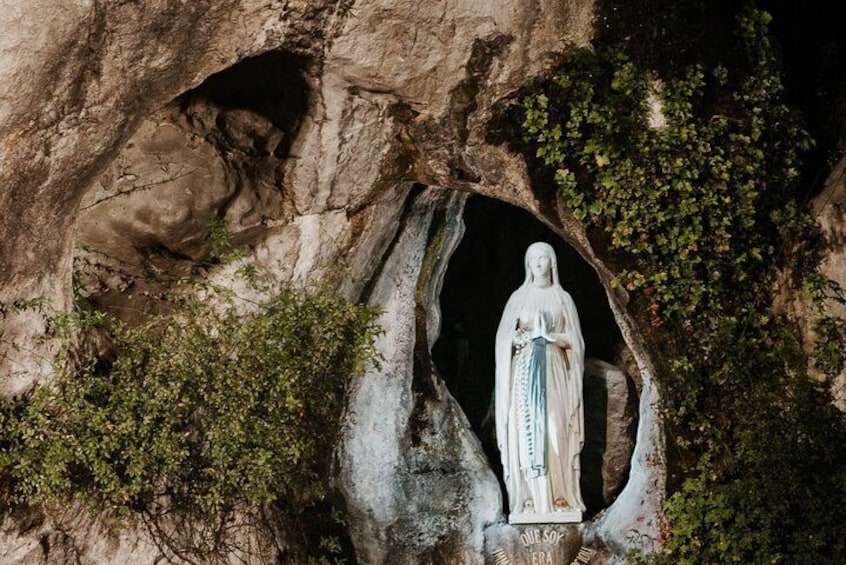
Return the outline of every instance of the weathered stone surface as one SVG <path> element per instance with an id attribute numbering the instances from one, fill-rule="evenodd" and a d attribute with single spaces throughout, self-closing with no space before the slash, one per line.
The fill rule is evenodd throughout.
<path id="1" fill-rule="evenodd" d="M 602 553 L 604 563 L 626 563 L 625 554 L 632 549 L 649 553 L 655 549 L 661 533 L 661 521 L 666 479 L 663 426 L 657 411 L 658 394 L 650 373 L 642 367 L 643 387 L 641 391 L 637 437 L 628 480 L 623 490 L 611 506 L 586 527 L 584 535 L 585 544 L 609 550 Z"/>
<path id="2" fill-rule="evenodd" d="M 139 563 L 142 555 L 151 562 L 164 556 L 147 536 L 141 523 L 127 523 L 121 530 L 109 528 L 103 521 L 93 517 L 83 508 L 73 505 L 64 509 L 26 510 L 5 516 L 0 520 L 0 564 L 50 564 L 119 562 L 124 563 Z"/>
<path id="3" fill-rule="evenodd" d="M 289 2 L 284 6 L 253 0 L 219 2 L 162 0 L 144 3 L 122 2 L 104 4 L 90 1 L 71 4 L 54 0 L 31 2 L 5 1 L 0 9 L 0 154 L 0 204 L 5 220 L 0 227 L 0 304 L 41 297 L 51 309 L 65 310 L 70 299 L 73 234 L 82 196 L 140 124 L 142 119 L 214 72 L 252 54 L 279 48 L 301 53 L 319 52 L 325 39 L 332 36 L 331 20 L 346 7 L 334 2 Z M 0 389 L 6 395 L 21 392 L 37 379 L 49 376 L 52 344 L 44 341 L 44 313 L 31 311 L 4 319 L 4 343 L 0 344 L 0 372 L 17 377 L 3 378 Z"/>
<path id="4" fill-rule="evenodd" d="M 446 265 L 445 259 L 457 243 L 458 217 L 464 199 L 441 189 L 429 189 L 415 197 L 403 220 L 404 226 L 370 294 L 370 301 L 385 308 L 382 321 L 386 331 L 377 344 L 384 359 L 379 370 L 374 368 L 358 379 L 351 394 L 347 427 L 341 449 L 339 483 L 351 515 L 351 532 L 361 557 L 371 563 L 480 563 L 483 559 L 483 528 L 498 519 L 502 507 L 499 486 L 464 415 L 441 381 L 429 359 L 429 325 L 439 322 L 428 316 L 426 298 L 436 289 Z M 435 215 L 453 217 L 451 225 L 431 226 Z"/>
<path id="5" fill-rule="evenodd" d="M 124 564 L 212 562 L 187 551 L 197 541 L 173 533 L 180 527 L 164 518 L 143 520 L 137 515 L 131 515 L 117 522 L 102 515 L 94 515 L 84 502 L 73 502 L 62 507 L 20 509 L 0 517 L 0 564 L 51 565 L 117 563 Z M 229 554 L 214 562 L 249 563 L 270 563 L 275 561 L 283 539 L 272 540 L 237 517 L 229 526 L 228 538 Z"/>
<path id="6" fill-rule="evenodd" d="M 137 264 L 154 249 L 161 248 L 172 254 L 198 260 L 204 256 L 209 244 L 202 236 L 207 232 L 208 223 L 234 191 L 224 163 L 213 147 L 202 138 L 184 131 L 169 122 L 157 123 L 145 119 L 130 143 L 100 178 L 94 189 L 87 193 L 81 204 L 76 245 L 91 253 L 99 253 L 131 265 Z"/>
<path id="7" fill-rule="evenodd" d="M 585 501 L 589 508 L 604 508 L 612 503 L 626 482 L 634 446 L 637 409 L 637 397 L 634 390 L 634 384 L 626 374 L 616 367 L 600 360 L 588 358 L 585 362 L 584 387 L 585 441 L 581 457 L 582 473 L 582 490 Z"/>
<path id="8" fill-rule="evenodd" d="M 824 189 L 812 202 L 812 210 L 831 245 L 829 252 L 825 255 L 821 267 L 822 273 L 839 284 L 841 288 L 846 289 L 846 157 L 843 157 L 833 170 L 826 181 Z M 842 411 L 846 412 L 846 370 L 836 378 L 832 388 L 835 404 Z M 827 306 L 831 314 L 846 320 L 846 305 L 835 300 L 828 300 Z"/>

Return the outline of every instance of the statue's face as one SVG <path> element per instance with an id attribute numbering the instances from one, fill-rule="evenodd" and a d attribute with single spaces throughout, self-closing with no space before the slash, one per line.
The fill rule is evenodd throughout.
<path id="1" fill-rule="evenodd" d="M 529 257 L 529 267 L 535 280 L 548 280 L 552 262 L 551 257 L 542 249 L 531 250 Z"/>

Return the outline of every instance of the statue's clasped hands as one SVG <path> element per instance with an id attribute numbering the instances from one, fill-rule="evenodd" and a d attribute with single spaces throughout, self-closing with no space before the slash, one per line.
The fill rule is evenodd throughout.
<path id="1" fill-rule="evenodd" d="M 539 338 L 543 338 L 550 343 L 555 341 L 549 333 L 548 331 L 546 319 L 542 311 L 538 310 L 535 313 L 532 325 L 532 330 L 530 334 L 530 339 L 533 340 Z"/>
<path id="2" fill-rule="evenodd" d="M 533 325 L 533 330 L 530 337 L 532 340 L 540 337 L 544 338 L 547 342 L 554 344 L 563 349 L 566 349 L 570 347 L 569 342 L 564 338 L 564 334 L 550 332 L 547 323 L 546 316 L 539 309 L 535 314 Z"/>
<path id="3" fill-rule="evenodd" d="M 529 339 L 532 340 L 541 337 L 545 339 L 549 343 L 556 345 L 562 349 L 570 349 L 570 342 L 564 339 L 564 334 L 550 332 L 547 326 L 546 317 L 539 309 L 535 314 L 535 319 L 532 325 L 533 329 Z M 568 367 L 570 363 L 565 356 Z"/>

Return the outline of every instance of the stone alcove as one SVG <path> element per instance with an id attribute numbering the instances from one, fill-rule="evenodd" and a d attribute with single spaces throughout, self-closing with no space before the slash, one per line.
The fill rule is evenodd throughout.
<path id="1" fill-rule="evenodd" d="M 616 363 L 622 341 L 603 288 L 593 269 L 577 252 L 525 210 L 479 195 L 471 197 L 463 210 L 467 191 L 404 181 L 386 188 L 379 158 L 358 159 L 352 145 L 328 128 L 319 101 L 343 94 L 344 125 L 394 143 L 393 99 L 347 89 L 337 92 L 315 82 L 309 58 L 274 52 L 240 62 L 182 95 L 148 119 L 86 199 L 79 224 L 79 258 L 89 261 L 86 270 L 101 306 L 134 311 L 143 307 L 142 277 L 124 266 L 149 261 L 164 270 L 194 269 L 222 284 L 241 284 L 207 258 L 209 218 L 225 218 L 234 243 L 243 246 L 264 276 L 286 282 L 304 282 L 331 261 L 344 259 L 363 282 L 348 292 L 353 299 L 370 301 L 384 308 L 383 367 L 355 380 L 338 461 L 339 502 L 349 514 L 348 526 L 358 554 L 375 563 L 425 557 L 433 562 L 476 562 L 484 542 L 483 529 L 499 522 L 501 507 L 497 492 L 498 458 L 492 437 L 483 424 L 491 396 L 493 335 L 506 299 L 522 280 L 522 256 L 529 242 L 545 239 L 557 249 L 563 283 L 579 305 L 588 356 Z M 615 422 L 621 433 L 609 432 L 607 381 L 589 373 L 585 387 L 586 415 L 599 417 L 599 425 L 588 425 L 583 455 L 582 490 L 588 507 L 587 520 L 609 505 L 626 481 L 634 440 L 636 394 L 623 377 L 623 405 Z M 609 437 L 621 438 L 615 481 L 606 481 Z M 184 162 L 199 173 L 161 182 L 162 165 L 181 167 Z M 456 352 L 465 339 L 472 357 L 470 377 Z M 130 181 L 146 188 L 124 193 L 125 169 L 140 178 Z M 181 215 L 171 225 L 149 209 Z M 450 256 L 462 219 L 466 227 L 462 242 Z M 107 284 L 116 277 L 101 277 L 101 271 L 121 273 L 116 289 Z M 442 324 L 435 323 L 438 299 L 441 304 Z M 436 280 L 445 273 L 446 282 L 438 293 Z M 120 265 L 106 264 L 106 257 L 120 257 Z M 337 170 L 322 165 L 331 156 Z M 434 368 L 426 359 L 433 345 Z M 115 247 L 102 254 L 104 241 Z M 474 433 L 487 453 L 477 449 Z M 118 192 L 121 196 L 96 203 Z M 465 413 L 473 433 L 464 425 Z"/>
<path id="2" fill-rule="evenodd" d="M 293 206 L 283 179 L 286 161 L 306 113 L 310 94 L 308 58 L 274 50 L 246 59 L 211 76 L 142 121 L 134 135 L 83 198 L 77 226 L 74 266 L 80 290 L 96 306 L 134 324 L 162 306 L 158 297 L 176 276 L 207 276 L 219 261 L 214 258 L 209 225 L 221 220 L 232 243 L 246 249 L 267 237 L 269 225 L 290 218 Z"/>
<path id="3" fill-rule="evenodd" d="M 501 466 L 493 429 L 494 341 L 497 326 L 508 296 L 524 281 L 523 259 L 526 248 L 534 241 L 545 241 L 553 246 L 557 253 L 561 284 L 573 297 L 579 312 L 588 361 L 584 383 L 585 423 L 585 445 L 581 455 L 582 469 L 581 489 L 587 506 L 586 519 L 613 502 L 627 480 L 635 433 L 638 395 L 635 379 L 615 367 L 624 366 L 631 373 L 637 373 L 608 303 L 605 291 L 592 267 L 568 244 L 526 211 L 488 197 L 474 196 L 467 201 L 463 216 L 465 230 L 461 241 L 450 258 L 440 296 L 441 334 L 432 351 L 433 360 L 450 393 L 455 397 L 480 441 L 505 497 Z"/>

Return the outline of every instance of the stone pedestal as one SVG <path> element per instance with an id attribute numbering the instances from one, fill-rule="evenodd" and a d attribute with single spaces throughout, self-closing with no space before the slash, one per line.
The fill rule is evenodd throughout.
<path id="1" fill-rule="evenodd" d="M 569 565 L 573 564 L 584 565 L 590 563 L 595 551 L 582 546 L 582 524 L 507 524 L 501 523 L 488 527 L 485 531 L 485 565 Z"/>

